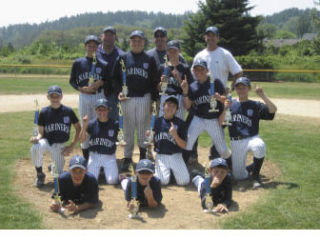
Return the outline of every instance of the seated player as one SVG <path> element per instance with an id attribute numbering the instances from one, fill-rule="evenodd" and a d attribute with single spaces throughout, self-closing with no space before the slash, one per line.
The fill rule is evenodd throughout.
<path id="1" fill-rule="evenodd" d="M 167 185 L 170 180 L 171 170 L 173 174 L 178 185 L 186 185 L 190 183 L 190 178 L 188 170 L 182 156 L 182 150 L 186 147 L 187 131 L 184 121 L 179 118 L 175 116 L 178 108 L 178 101 L 176 97 L 171 96 L 165 100 L 163 104 L 164 114 L 163 116 L 156 119 L 154 127 L 154 150 L 157 154 L 156 153 L 155 168 L 155 175 L 160 178 L 162 185 Z"/>
<path id="2" fill-rule="evenodd" d="M 74 156 L 70 161 L 69 167 L 69 171 L 64 173 L 58 177 L 59 191 L 60 189 L 59 195 L 61 198 L 62 206 L 54 200 L 51 202 L 50 209 L 55 212 L 59 212 L 62 207 L 66 208 L 69 212 L 76 213 L 91 208 L 95 207 L 99 200 L 98 191 L 98 184 L 96 178 L 91 174 L 87 172 L 86 164 L 86 160 L 81 156 Z"/>
<path id="3" fill-rule="evenodd" d="M 150 160 L 146 159 L 141 159 L 137 164 L 135 173 L 137 177 L 137 185 L 136 183 L 137 189 L 136 188 L 137 197 L 136 199 L 139 203 L 139 207 L 147 207 L 154 208 L 158 206 L 161 202 L 162 198 L 161 186 L 160 179 L 154 176 L 153 177 L 154 171 L 154 166 Z M 121 180 L 121 185 L 125 193 L 125 198 L 127 202 L 127 207 L 130 209 L 134 207 L 133 202 L 131 182 L 131 178 L 126 178 Z"/>
<path id="4" fill-rule="evenodd" d="M 243 77 L 236 79 L 235 86 L 235 90 L 239 98 L 232 101 L 225 101 L 225 110 L 221 116 L 220 117 L 219 122 L 221 125 L 225 117 L 225 113 L 226 109 L 230 107 L 231 117 L 231 126 L 229 126 L 229 132 L 231 143 L 232 155 L 233 177 L 237 180 L 247 179 L 250 173 L 252 176 L 254 188 L 261 187 L 262 183 L 260 177 L 260 172 L 266 153 L 266 147 L 264 141 L 259 136 L 259 123 L 260 119 L 267 120 L 271 120 L 274 118 L 277 108 L 271 100 L 266 96 L 261 88 L 257 87 L 255 91 L 259 97 L 261 97 L 265 104 L 257 101 L 250 100 L 248 97 L 249 92 L 251 88 L 250 79 Z M 248 151 L 253 151 L 253 164 L 252 164 L 246 168 L 246 160 Z"/>
<path id="5" fill-rule="evenodd" d="M 109 105 L 108 100 L 102 98 L 97 100 L 95 106 L 95 110 L 97 118 L 89 122 L 88 114 L 83 119 L 83 127 L 80 133 L 80 142 L 85 142 L 89 137 L 89 153 L 88 172 L 92 173 L 96 177 L 97 181 L 99 176 L 101 166 L 103 167 L 106 181 L 107 184 L 116 184 L 118 181 L 118 166 L 117 166 L 115 153 L 116 149 L 116 144 L 119 127 L 118 121 L 116 121 L 108 117 L 110 109 Z"/>
<path id="6" fill-rule="evenodd" d="M 210 182 L 210 196 L 214 205 L 214 210 L 217 212 L 228 212 L 230 206 L 232 202 L 232 179 L 231 174 L 227 172 L 229 171 L 227 161 L 221 158 L 216 158 L 210 162 L 209 174 L 211 175 L 209 182 Z M 198 170 L 193 170 L 192 173 L 193 176 L 192 181 L 196 187 L 200 196 L 201 200 L 201 204 L 203 209 L 207 209 L 206 204 L 206 187 L 204 175 L 198 172 Z"/>
<path id="7" fill-rule="evenodd" d="M 45 175 L 42 170 L 43 162 L 43 156 L 45 152 L 50 152 L 52 161 L 58 174 L 62 174 L 65 162 L 64 156 L 69 155 L 73 150 L 78 139 L 81 128 L 80 124 L 73 110 L 70 108 L 61 104 L 61 101 L 63 97 L 61 87 L 54 85 L 49 87 L 47 93 L 47 97 L 51 105 L 43 108 L 40 112 L 38 122 L 38 135 L 31 137 L 30 142 L 32 143 L 31 152 L 32 162 L 36 169 L 37 175 L 35 185 L 37 187 L 43 186 L 45 179 Z M 71 130 L 71 124 L 74 126 L 76 131 L 71 145 L 66 147 L 65 144 L 69 139 Z"/>

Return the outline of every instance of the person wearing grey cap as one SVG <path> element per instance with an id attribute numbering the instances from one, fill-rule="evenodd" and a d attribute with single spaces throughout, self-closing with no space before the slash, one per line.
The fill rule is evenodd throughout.
<path id="1" fill-rule="evenodd" d="M 197 170 L 193 170 L 191 174 L 193 183 L 197 189 L 201 199 L 201 205 L 203 210 L 207 210 L 208 205 L 208 200 L 206 197 L 208 193 L 213 203 L 213 210 L 216 212 L 227 213 L 232 203 L 232 178 L 229 172 L 228 165 L 225 159 L 219 158 L 211 160 L 208 171 L 209 176 L 203 176 L 203 174 Z M 207 186 L 210 186 L 208 191 Z M 206 180 L 208 182 L 206 185 Z"/>
<path id="2" fill-rule="evenodd" d="M 94 35 L 88 35 L 84 41 L 84 45 L 86 52 L 86 57 L 77 58 L 73 63 L 69 82 L 72 87 L 77 91 L 79 91 L 79 112 L 81 120 L 87 113 L 90 120 L 96 118 L 95 109 L 94 105 L 97 99 L 101 98 L 105 98 L 104 90 L 104 86 L 107 84 L 111 85 L 111 81 L 107 79 L 110 74 L 108 71 L 107 64 L 105 61 L 100 58 L 95 58 L 96 54 L 97 48 L 100 42 L 99 38 Z M 88 140 L 81 144 L 83 155 L 88 161 L 89 149 L 88 151 L 89 145 Z"/>
<path id="3" fill-rule="evenodd" d="M 116 184 L 118 181 L 118 170 L 115 153 L 116 149 L 116 144 L 118 133 L 119 127 L 119 123 L 108 116 L 111 108 L 108 101 L 102 98 L 97 100 L 95 105 L 95 109 L 97 118 L 89 122 L 88 114 L 83 119 L 83 127 L 80 133 L 80 142 L 84 142 L 85 140 L 89 139 L 89 153 L 88 172 L 92 173 L 98 181 L 100 170 L 102 167 L 104 170 L 105 179 L 107 184 Z"/>
<path id="4" fill-rule="evenodd" d="M 109 102 L 111 109 L 109 113 L 109 117 L 117 121 L 119 117 L 119 110 L 117 105 L 118 103 L 118 99 L 113 87 L 110 83 L 111 83 L 112 74 L 113 68 L 117 58 L 125 52 L 115 45 L 117 38 L 117 33 L 116 29 L 112 26 L 108 26 L 103 29 L 101 36 L 101 44 L 99 44 L 97 51 L 97 58 L 103 59 L 107 64 L 108 72 L 109 76 L 107 77 L 107 81 L 104 85 L 104 89 L 105 95 Z"/>
<path id="5" fill-rule="evenodd" d="M 31 154 L 32 162 L 36 169 L 37 175 L 35 182 L 35 187 L 42 187 L 45 180 L 45 175 L 42 170 L 43 162 L 43 157 L 46 152 L 50 152 L 52 163 L 55 167 L 55 173 L 51 168 L 52 174 L 62 174 L 65 162 L 64 156 L 68 156 L 73 150 L 77 142 L 81 128 L 79 121 L 72 108 L 66 106 L 61 103 L 63 97 L 62 90 L 58 85 L 53 85 L 48 88 L 47 95 L 50 105 L 41 109 L 39 116 L 35 121 L 38 125 L 38 130 L 36 136 L 31 137 L 30 142 L 33 143 L 31 150 Z M 70 137 L 71 129 L 71 125 L 73 125 L 76 131 L 72 142 L 69 146 L 65 146 Z"/>
<path id="6" fill-rule="evenodd" d="M 87 172 L 86 161 L 82 156 L 75 155 L 70 161 L 69 166 L 69 171 L 64 173 L 58 177 L 58 183 L 59 195 L 62 201 L 62 205 L 54 199 L 50 205 L 50 209 L 55 212 L 61 212 L 61 208 L 65 208 L 70 212 L 74 214 L 87 209 L 95 207 L 99 201 L 99 191 L 98 184 L 96 178 L 92 174 Z M 51 198 L 55 198 L 54 194 Z"/>
<path id="7" fill-rule="evenodd" d="M 150 160 L 146 159 L 141 159 L 136 166 L 135 173 L 137 177 L 136 192 L 136 199 L 139 203 L 139 207 L 146 207 L 155 208 L 160 204 L 162 200 L 162 196 L 160 179 L 154 176 L 155 169 L 154 165 Z M 125 199 L 127 202 L 127 206 L 129 209 L 133 207 L 133 203 L 132 202 L 133 198 L 132 191 L 132 186 L 131 188 L 132 183 L 130 178 L 125 178 L 121 180 L 121 184 L 122 188 L 125 192 Z"/>
<path id="8" fill-rule="evenodd" d="M 239 77 L 235 83 L 235 90 L 239 98 L 231 101 L 227 100 L 225 103 L 225 109 L 219 118 L 220 125 L 222 125 L 226 111 L 229 107 L 231 116 L 231 126 L 229 126 L 229 132 L 232 154 L 232 171 L 233 175 L 236 180 L 242 180 L 250 177 L 253 181 L 253 188 L 258 188 L 264 186 L 260 178 L 260 172 L 266 153 L 266 145 L 259 135 L 259 120 L 273 120 L 277 109 L 276 105 L 267 97 L 262 89 L 258 85 L 255 89 L 256 94 L 265 102 L 254 101 L 249 99 L 249 93 L 251 89 L 250 79 L 246 77 Z M 253 163 L 246 168 L 247 152 L 253 152 Z"/>
<path id="9" fill-rule="evenodd" d="M 114 85 L 118 94 L 118 97 L 122 107 L 124 124 L 123 129 L 125 141 L 127 143 L 124 148 L 124 157 L 121 168 L 121 172 L 127 172 L 129 166 L 132 162 L 132 158 L 134 146 L 134 140 L 135 130 L 137 130 L 138 144 L 140 152 L 140 159 L 146 158 L 146 153 L 145 132 L 150 125 L 151 117 L 151 105 L 152 101 L 156 101 L 158 97 L 157 85 L 160 77 L 156 68 L 156 64 L 154 58 L 146 54 L 144 50 L 145 42 L 146 40 L 143 32 L 139 30 L 134 30 L 130 36 L 130 46 L 131 50 L 125 54 L 119 57 L 115 65 L 114 72 Z M 124 83 L 127 87 L 128 92 L 127 97 L 124 96 L 123 89 Z"/>

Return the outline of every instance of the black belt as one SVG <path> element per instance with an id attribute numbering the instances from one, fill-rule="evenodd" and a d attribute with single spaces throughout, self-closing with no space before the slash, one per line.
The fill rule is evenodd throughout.
<path id="1" fill-rule="evenodd" d="M 100 91 L 92 92 L 86 94 L 93 95 L 103 92 L 101 90 Z"/>
<path id="2" fill-rule="evenodd" d="M 249 137 L 245 136 L 239 136 L 237 137 L 231 137 L 230 139 L 233 141 L 241 140 Z"/>

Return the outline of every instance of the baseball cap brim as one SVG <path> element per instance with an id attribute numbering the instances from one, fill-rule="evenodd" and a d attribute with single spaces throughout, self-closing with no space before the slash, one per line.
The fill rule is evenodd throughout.
<path id="1" fill-rule="evenodd" d="M 84 170 L 86 170 L 86 167 L 80 164 L 75 164 L 71 166 L 70 165 L 69 170 L 71 170 L 75 168 L 80 168 Z"/>

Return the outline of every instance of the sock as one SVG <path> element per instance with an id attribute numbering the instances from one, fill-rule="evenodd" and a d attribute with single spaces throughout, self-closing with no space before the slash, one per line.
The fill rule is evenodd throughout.
<path id="1" fill-rule="evenodd" d="M 254 158 L 254 162 L 253 173 L 252 172 L 253 179 L 258 179 L 260 174 L 260 170 L 261 170 L 264 159 L 264 157 L 262 158 Z"/>
<path id="2" fill-rule="evenodd" d="M 139 148 L 140 152 L 140 161 L 142 159 L 146 159 L 146 149 L 144 148 Z"/>
<path id="3" fill-rule="evenodd" d="M 219 158 L 220 156 L 220 155 L 217 151 L 215 145 L 212 145 L 210 149 L 210 158 L 209 156 L 210 160 L 216 159 L 214 158 Z"/>
<path id="4" fill-rule="evenodd" d="M 42 167 L 36 167 L 35 170 L 36 168 L 37 175 L 44 173 L 42 171 Z"/>
<path id="5" fill-rule="evenodd" d="M 83 156 L 86 160 L 86 166 L 88 164 L 89 154 L 89 149 L 82 149 Z"/>
<path id="6" fill-rule="evenodd" d="M 230 154 L 230 157 L 226 159 L 227 165 L 228 163 L 228 167 L 230 171 L 231 173 L 232 171 L 232 159 Z"/>

